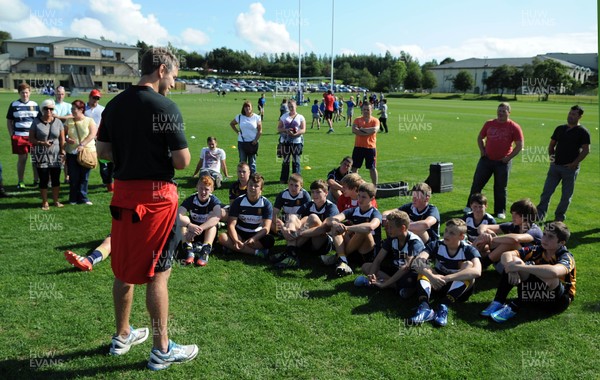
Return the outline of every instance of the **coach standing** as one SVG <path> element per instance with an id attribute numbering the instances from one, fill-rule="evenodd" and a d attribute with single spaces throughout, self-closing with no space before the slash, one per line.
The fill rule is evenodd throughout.
<path id="1" fill-rule="evenodd" d="M 550 141 L 548 148 L 548 152 L 550 156 L 550 165 L 537 210 L 540 220 L 545 219 L 551 197 L 559 183 L 562 181 L 562 192 L 561 199 L 555 211 L 555 221 L 564 221 L 566 216 L 566 212 L 573 196 L 575 181 L 579 172 L 580 164 L 590 152 L 590 133 L 584 126 L 578 123 L 584 112 L 580 106 L 576 105 L 570 108 L 567 118 L 567 124 L 559 126 L 555 129 Z"/>
<path id="2" fill-rule="evenodd" d="M 511 109 L 509 103 L 500 103 L 497 109 L 497 118 L 486 121 L 478 136 L 477 141 L 480 152 L 480 158 L 475 171 L 472 184 L 465 211 L 470 211 L 468 201 L 472 194 L 480 193 L 491 177 L 494 176 L 494 212 L 499 219 L 506 219 L 505 213 L 507 198 L 507 188 L 509 175 L 512 164 L 511 160 L 522 150 L 524 142 L 522 130 L 519 124 L 509 119 Z"/>
<path id="3" fill-rule="evenodd" d="M 178 200 L 177 188 L 173 181 L 175 169 L 181 170 L 189 165 L 190 155 L 184 133 L 185 126 L 180 112 L 176 104 L 165 96 L 174 85 L 178 72 L 179 61 L 171 52 L 164 48 L 152 48 L 142 56 L 141 67 L 142 76 L 138 84 L 127 89 L 107 104 L 99 131 L 97 151 L 100 157 L 115 162 L 115 180 L 114 193 L 110 208 L 113 217 L 111 234 L 112 240 L 111 264 L 115 278 L 113 288 L 117 333 L 113 336 L 110 353 L 114 355 L 126 354 L 131 346 L 141 343 L 148 338 L 149 332 L 147 328 L 134 329 L 129 323 L 135 284 L 147 284 L 146 303 L 151 319 L 153 345 L 147 367 L 154 370 L 167 369 L 172 363 L 190 361 L 198 354 L 197 345 L 181 346 L 168 339 L 167 322 L 169 316 L 168 305 L 168 283 L 176 242 L 174 237 Z"/>

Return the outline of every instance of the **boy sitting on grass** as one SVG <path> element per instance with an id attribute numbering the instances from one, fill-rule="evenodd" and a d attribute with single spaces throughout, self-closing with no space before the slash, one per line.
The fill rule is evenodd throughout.
<path id="1" fill-rule="evenodd" d="M 312 252 L 327 254 L 333 248 L 333 240 L 327 233 L 328 229 L 324 221 L 328 218 L 339 214 L 337 207 L 331 201 L 327 200 L 327 184 L 322 180 L 315 180 L 310 186 L 312 201 L 304 204 L 298 209 L 296 214 L 290 214 L 288 220 L 285 224 L 281 221 L 278 221 L 283 236 L 287 243 L 286 249 L 284 252 L 274 255 L 270 258 L 278 268 L 291 268 L 299 266 L 298 250 L 306 250 Z"/>
<path id="2" fill-rule="evenodd" d="M 503 252 L 515 250 L 532 245 L 539 245 L 542 237 L 542 230 L 534 223 L 537 218 L 537 210 L 534 204 L 528 199 L 522 199 L 512 204 L 510 209 L 512 222 L 508 222 L 497 225 L 480 225 L 478 228 L 479 236 L 473 244 L 479 251 L 483 257 L 482 264 L 484 268 L 488 266 L 492 263 L 497 264 L 500 260 Z M 496 268 L 501 272 L 501 267 Z"/>
<path id="3" fill-rule="evenodd" d="M 210 176 L 204 175 L 198 180 L 197 187 L 197 193 L 190 196 L 183 201 L 178 210 L 180 224 L 182 226 L 183 243 L 187 256 L 183 265 L 189 265 L 193 262 L 198 266 L 206 266 L 208 261 L 217 232 L 217 227 L 221 214 L 221 202 L 216 196 L 212 194 L 214 187 L 214 181 Z"/>
<path id="4" fill-rule="evenodd" d="M 436 326 L 446 326 L 448 318 L 448 305 L 453 303 L 466 301 L 471 296 L 475 280 L 481 275 L 480 254 L 474 247 L 465 243 L 464 239 L 467 232 L 466 224 L 463 220 L 455 218 L 449 220 L 446 224 L 443 240 L 433 241 L 427 244 L 425 250 L 419 254 L 413 262 L 413 266 L 418 274 L 418 282 L 417 293 L 420 304 L 415 315 L 410 320 L 411 325 L 419 325 L 427 321 L 433 321 Z M 430 302 L 431 296 L 433 291 L 444 294 L 436 313 L 431 307 Z M 430 267 L 429 262 L 434 262 L 434 268 Z"/>
<path id="5" fill-rule="evenodd" d="M 200 177 L 207 175 L 211 176 L 215 183 L 215 188 L 221 188 L 223 178 L 229 178 L 226 162 L 226 154 L 224 150 L 217 147 L 217 141 L 216 137 L 209 136 L 207 139 L 207 147 L 202 148 L 199 161 L 194 172 L 193 177 L 197 175 Z"/>
<path id="6" fill-rule="evenodd" d="M 329 190 L 328 199 L 332 201 L 332 202 L 336 202 L 343 193 L 342 188 L 341 182 L 344 177 L 351 172 L 352 165 L 353 161 L 350 156 L 346 156 L 340 163 L 339 167 L 332 170 L 328 173 L 327 179 L 327 183 L 329 186 Z"/>
<path id="7" fill-rule="evenodd" d="M 342 195 L 340 195 L 337 201 L 337 207 L 340 212 L 342 212 L 350 208 L 358 207 L 358 194 L 359 186 L 366 182 L 356 173 L 350 173 L 343 177 L 340 183 L 342 187 Z M 377 203 L 374 197 L 371 202 L 371 203 L 374 208 L 377 208 Z"/>
<path id="8" fill-rule="evenodd" d="M 570 236 L 570 232 L 564 222 L 553 222 L 548 224 L 544 231 L 540 245 L 525 247 L 518 250 L 504 252 L 501 257 L 504 270 L 494 299 L 490 305 L 480 313 L 483 317 L 489 317 L 496 322 L 501 323 L 515 316 L 521 307 L 528 304 L 537 306 L 552 312 L 561 312 L 567 309 L 573 300 L 576 292 L 576 267 L 574 257 L 567 249 L 565 245 Z M 518 286 L 518 298 L 507 304 L 507 297 L 514 286 Z"/>
<path id="9" fill-rule="evenodd" d="M 408 230 L 410 223 L 409 215 L 402 211 L 394 210 L 387 215 L 387 223 L 385 227 L 387 235 L 387 238 L 383 241 L 381 250 L 377 254 L 373 262 L 363 264 L 362 271 L 365 275 L 358 277 L 355 281 L 355 285 L 360 286 L 376 286 L 380 288 L 389 288 L 398 289 L 401 297 L 406 299 L 416 291 L 417 273 L 411 269 L 412 260 L 426 248 L 418 236 Z"/>
<path id="10" fill-rule="evenodd" d="M 230 208 L 227 226 L 227 232 L 219 235 L 219 242 L 225 249 L 253 255 L 264 258 L 268 256 L 269 251 L 274 245 L 274 237 L 268 234 L 272 221 L 273 210 L 272 205 L 269 200 L 262 195 L 262 191 L 264 184 L 264 178 L 259 173 L 254 173 L 250 175 L 247 190 L 247 194 L 236 198 Z"/>
<path id="11" fill-rule="evenodd" d="M 353 272 L 349 264 L 347 256 L 354 255 L 360 263 L 371 262 L 379 249 L 381 242 L 381 227 L 382 217 L 380 212 L 376 208 L 372 206 L 372 201 L 375 199 L 376 189 L 375 185 L 368 183 L 363 183 L 358 190 L 358 206 L 344 211 L 337 215 L 327 219 L 327 225 L 330 229 L 337 255 L 321 257 L 324 263 L 331 265 L 337 263 L 335 273 L 340 277 L 352 274 Z"/>
<path id="12" fill-rule="evenodd" d="M 293 173 L 288 180 L 288 188 L 277 195 L 273 208 L 273 212 L 271 230 L 273 234 L 277 235 L 280 230 L 282 225 L 287 221 L 290 216 L 297 214 L 298 209 L 304 204 L 310 202 L 310 195 L 303 187 L 303 179 L 301 175 L 297 173 Z M 279 217 L 281 211 L 281 219 Z"/>
<path id="13" fill-rule="evenodd" d="M 467 238 L 469 242 L 473 243 L 479 235 L 478 228 L 482 225 L 495 225 L 496 222 L 492 215 L 486 212 L 488 201 L 484 194 L 476 193 L 471 195 L 469 202 L 469 208 L 472 210 L 464 216 L 463 219 L 467 225 Z"/>
<path id="14" fill-rule="evenodd" d="M 250 174 L 250 169 L 249 165 L 245 162 L 240 162 L 237 166 L 237 175 L 238 179 L 232 183 L 229 189 L 229 204 L 222 207 L 221 218 L 221 222 L 226 223 L 228 219 L 229 208 L 233 201 L 240 196 L 245 195 L 247 191 L 247 187 Z"/>
<path id="15" fill-rule="evenodd" d="M 411 220 L 409 230 L 418 235 L 425 244 L 431 241 L 437 241 L 439 237 L 440 213 L 436 206 L 429 203 L 432 191 L 429 185 L 425 183 L 416 183 L 411 190 L 412 196 L 412 202 L 403 205 L 397 209 L 406 212 Z M 383 213 L 384 218 L 393 210 L 388 210 Z"/>

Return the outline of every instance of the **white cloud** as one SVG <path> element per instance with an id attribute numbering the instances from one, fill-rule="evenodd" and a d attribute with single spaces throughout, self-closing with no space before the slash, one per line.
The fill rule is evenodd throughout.
<path id="1" fill-rule="evenodd" d="M 597 33 L 563 33 L 554 35 L 508 38 L 482 37 L 468 39 L 456 46 L 447 45 L 425 48 L 418 45 L 387 45 L 383 43 L 376 43 L 376 47 L 383 53 L 388 50 L 396 57 L 402 50 L 410 54 L 422 63 L 435 59 L 439 62 L 447 57 L 451 57 L 458 60 L 476 57 L 502 58 L 507 57 L 530 57 L 551 52 L 580 53 L 593 53 L 598 51 L 598 42 Z"/>
<path id="2" fill-rule="evenodd" d="M 339 54 L 345 55 L 348 56 L 357 55 L 357 52 L 355 50 L 347 48 L 341 48 L 339 52 Z"/>
<path id="3" fill-rule="evenodd" d="M 166 45 L 170 40 L 168 31 L 160 24 L 157 17 L 152 14 L 145 15 L 141 12 L 142 6 L 134 3 L 130 0 L 106 0 L 101 2 L 89 0 L 90 13 L 107 29 L 102 35 L 116 34 L 118 37 L 110 37 L 116 41 L 136 44 L 137 40 L 141 40 L 151 45 Z"/>
<path id="4" fill-rule="evenodd" d="M 240 13 L 235 21 L 236 32 L 238 36 L 252 45 L 253 49 L 256 53 L 298 52 L 298 43 L 292 40 L 285 24 L 264 20 L 265 9 L 261 3 L 251 3 L 248 13 Z"/>
<path id="5" fill-rule="evenodd" d="M 0 0 L 0 7 L 3 11 L 0 14 L 0 28 L 6 30 L 4 26 L 6 22 L 17 22 L 22 21 L 26 19 L 30 16 L 31 8 L 23 3 L 21 0 L 14 1 L 12 0 Z"/>
<path id="6" fill-rule="evenodd" d="M 422 48 L 418 45 L 387 45 L 383 43 L 378 42 L 374 44 L 380 51 L 383 55 L 387 50 L 394 56 L 399 57 L 402 51 L 409 54 L 414 58 L 418 59 L 420 63 L 426 62 L 421 60 L 424 56 L 424 52 Z"/>
<path id="7" fill-rule="evenodd" d="M 87 18 L 75 19 L 73 20 L 70 26 L 70 28 L 73 33 L 73 35 L 78 37 L 85 36 L 91 38 L 100 39 L 100 37 L 115 41 L 119 39 L 120 36 L 109 30 L 98 20 L 93 18 L 85 17 Z"/>
<path id="8" fill-rule="evenodd" d="M 183 43 L 194 46 L 199 46 L 206 45 L 209 41 L 209 37 L 203 32 L 199 30 L 190 28 L 187 28 L 183 31 L 181 36 Z"/>
<path id="9" fill-rule="evenodd" d="M 0 13 L 0 29 L 11 33 L 13 38 L 21 38 L 47 35 L 60 36 L 64 34 L 65 22 L 60 12 L 43 8 L 32 8 L 24 4 L 22 1 L 0 0 L 0 9 L 8 10 Z"/>

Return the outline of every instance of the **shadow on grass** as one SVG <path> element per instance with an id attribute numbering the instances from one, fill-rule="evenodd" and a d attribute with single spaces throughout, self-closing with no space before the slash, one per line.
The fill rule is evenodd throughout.
<path id="1" fill-rule="evenodd" d="M 600 232 L 600 228 L 595 228 L 590 230 L 582 231 L 572 232 L 567 245 L 570 250 L 580 245 L 591 245 L 600 242 Z M 598 236 L 591 236 L 589 235 L 599 234 Z"/>
<path id="2" fill-rule="evenodd" d="M 107 377 L 111 374 L 118 374 L 124 371 L 141 370 L 145 370 L 146 361 L 136 363 L 120 364 L 113 365 L 111 358 L 108 354 L 109 348 L 107 344 L 94 349 L 78 351 L 70 353 L 52 355 L 52 357 L 33 357 L 26 359 L 10 359 L 0 361 L 0 372 L 3 378 L 12 379 L 22 378 L 35 379 L 68 379 L 86 377 Z M 105 365 L 98 366 L 91 368 L 73 369 L 70 365 L 68 369 L 60 368 L 62 364 L 79 359 L 91 357 L 97 357 L 97 362 Z"/>

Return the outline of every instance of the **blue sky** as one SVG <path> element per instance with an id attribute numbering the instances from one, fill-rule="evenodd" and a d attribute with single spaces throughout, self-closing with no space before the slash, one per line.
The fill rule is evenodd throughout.
<path id="1" fill-rule="evenodd" d="M 10 32 L 14 38 L 48 35 L 98 38 L 102 36 L 116 42 L 135 44 L 138 39 L 154 45 L 164 45 L 168 42 L 189 51 L 206 52 L 222 46 L 237 50 L 244 50 L 252 54 L 298 52 L 299 40 L 302 53 L 330 54 L 332 39 L 332 0 L 302 0 L 299 12 L 298 0 L 284 1 L 263 0 L 259 1 L 226 0 L 190 1 L 124 0 L 0 0 L 0 29 Z M 598 52 L 597 4 L 595 0 L 580 0 L 568 2 L 552 0 L 541 0 L 484 2 L 471 0 L 453 2 L 445 0 L 414 1 L 382 0 L 373 1 L 335 0 L 333 54 L 384 54 L 388 51 L 397 56 L 402 49 L 423 63 L 432 59 L 440 61 L 449 56 L 458 60 L 473 57 L 523 57 L 552 52 L 583 53 Z"/>

